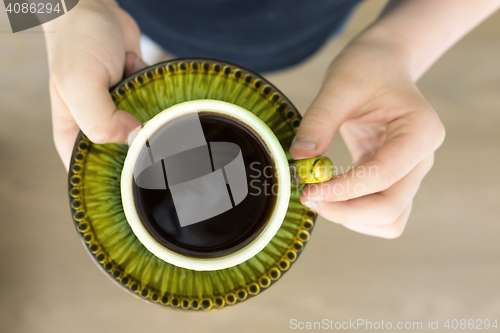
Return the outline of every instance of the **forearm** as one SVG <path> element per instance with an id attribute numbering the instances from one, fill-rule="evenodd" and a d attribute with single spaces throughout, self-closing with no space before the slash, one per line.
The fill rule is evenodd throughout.
<path id="1" fill-rule="evenodd" d="M 101 54 L 96 54 L 98 50 L 105 53 L 110 52 L 109 48 L 120 46 L 125 38 L 138 38 L 138 30 L 134 21 L 123 12 L 114 0 L 85 0 L 80 2 L 79 5 L 65 15 L 42 25 L 45 33 L 46 46 L 48 54 L 49 68 L 55 63 L 66 63 L 73 62 L 76 58 L 80 59 L 90 54 L 95 58 L 100 58 Z M 119 58 L 109 60 L 121 62 L 125 55 L 124 51 Z M 81 61 L 81 65 L 87 64 L 87 61 Z M 107 40 L 106 45 L 101 41 Z M 119 49 L 114 49 L 113 53 Z M 71 57 L 67 56 L 71 53 Z"/>
<path id="2" fill-rule="evenodd" d="M 416 80 L 445 52 L 461 38 L 500 7 L 500 0 L 391 0 L 376 22 L 359 36 L 360 40 L 378 41 L 391 46 L 396 50 L 408 65 L 411 77 Z"/>
<path id="3" fill-rule="evenodd" d="M 118 6 L 115 0 L 80 0 L 77 7 L 67 13 L 70 15 L 65 15 L 56 19 L 49 21 L 41 25 L 42 29 L 46 32 L 52 32 L 59 27 L 67 25 L 75 24 L 75 23 L 80 15 L 88 11 L 95 11 L 101 9 L 103 5 L 109 6 Z"/>

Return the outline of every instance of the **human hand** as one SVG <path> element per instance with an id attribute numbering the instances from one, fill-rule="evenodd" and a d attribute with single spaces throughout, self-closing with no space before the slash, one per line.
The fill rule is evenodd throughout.
<path id="1" fill-rule="evenodd" d="M 352 170 L 325 183 L 308 185 L 301 196 L 301 202 L 329 220 L 341 224 L 347 228 L 362 233 L 385 238 L 396 238 L 403 232 L 411 210 L 413 199 L 423 178 L 433 165 L 434 153 L 444 140 L 445 130 L 437 114 L 424 98 L 414 83 L 408 59 L 397 47 L 382 40 L 371 39 L 361 36 L 347 47 L 331 64 L 321 90 L 305 115 L 290 150 L 291 156 L 295 159 L 315 157 L 324 154 L 339 129 L 356 165 Z"/>
<path id="2" fill-rule="evenodd" d="M 80 128 L 93 143 L 124 142 L 131 131 L 142 124 L 129 113 L 116 109 L 108 90 L 123 78 L 146 66 L 140 58 L 140 31 L 135 21 L 112 0 L 88 0 L 81 3 L 67 14 L 53 21 L 44 24 L 49 61 L 50 79 L 50 93 L 52 108 L 53 136 L 57 150 L 67 170 L 68 169 L 74 143 Z"/>

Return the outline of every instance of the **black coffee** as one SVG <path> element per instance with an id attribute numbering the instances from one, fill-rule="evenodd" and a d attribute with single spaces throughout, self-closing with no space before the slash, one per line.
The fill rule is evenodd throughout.
<path id="1" fill-rule="evenodd" d="M 191 152 L 200 151 L 194 155 L 198 162 L 191 157 L 179 166 L 169 158 L 162 159 L 160 165 L 157 158 L 156 166 L 163 171 L 166 189 L 150 189 L 139 186 L 134 179 L 133 192 L 136 208 L 140 218 L 148 232 L 161 244 L 178 253 L 192 257 L 209 258 L 223 256 L 241 249 L 257 237 L 267 224 L 276 204 L 277 184 L 275 163 L 268 149 L 258 134 L 242 122 L 232 117 L 210 112 L 199 112 L 198 117 L 207 145 L 190 150 Z M 220 214 L 182 227 L 179 217 L 184 213 L 177 211 L 174 199 L 176 189 L 174 185 L 190 180 L 188 176 L 181 175 L 182 181 L 177 179 L 172 185 L 172 173 L 197 163 L 206 163 L 207 158 L 211 159 L 208 171 L 201 168 L 194 179 L 218 170 L 214 149 L 218 142 L 235 144 L 240 148 L 244 164 L 248 193 L 243 197 L 240 190 L 239 200 L 230 185 L 231 181 L 226 184 L 232 208 Z M 184 115 L 165 125 L 174 128 L 181 128 L 190 120 Z M 154 145 L 151 139 L 140 154 L 144 156 L 152 156 L 149 144 Z M 162 134 L 158 130 L 155 134 L 155 145 L 161 147 Z M 229 168 L 225 168 L 224 177 L 227 181 L 230 176 Z M 195 213 L 201 208 L 194 205 L 188 207 Z M 164 139 L 165 144 L 173 141 Z M 215 193 L 213 198 L 206 198 L 217 200 Z"/>

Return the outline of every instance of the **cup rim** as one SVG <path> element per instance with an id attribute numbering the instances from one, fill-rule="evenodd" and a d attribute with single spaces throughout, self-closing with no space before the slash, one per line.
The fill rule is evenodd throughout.
<path id="1" fill-rule="evenodd" d="M 137 238 L 152 254 L 165 261 L 176 266 L 199 271 L 219 270 L 238 265 L 259 253 L 274 237 L 281 226 L 286 214 L 291 193 L 290 182 L 291 184 L 288 162 L 285 152 L 276 136 L 268 126 L 259 118 L 251 112 L 237 105 L 222 101 L 205 99 L 183 102 L 172 106 L 164 110 L 148 121 L 140 131 L 130 146 L 125 159 L 121 176 L 121 194 L 123 207 L 126 219 Z M 258 236 L 242 248 L 232 253 L 220 257 L 210 258 L 197 258 L 183 255 L 167 248 L 158 242 L 146 229 L 142 223 L 135 207 L 133 192 L 133 171 L 140 153 L 146 143 L 146 139 L 152 136 L 157 130 L 170 121 L 181 116 L 198 112 L 201 111 L 215 112 L 233 117 L 249 126 L 260 136 L 272 155 L 277 170 L 278 188 L 278 193 L 274 210 L 267 224 Z"/>

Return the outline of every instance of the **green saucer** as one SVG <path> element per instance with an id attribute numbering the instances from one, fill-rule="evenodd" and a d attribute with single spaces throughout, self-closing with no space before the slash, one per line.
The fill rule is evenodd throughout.
<path id="1" fill-rule="evenodd" d="M 89 254 L 100 267 L 113 281 L 140 298 L 164 306 L 183 310 L 202 311 L 224 308 L 246 300 L 268 288 L 284 274 L 295 261 L 309 239 L 317 215 L 299 202 L 299 190 L 294 186 L 285 220 L 274 238 L 262 251 L 247 261 L 236 266 L 216 271 L 196 271 L 177 267 L 158 258 L 146 249 L 132 231 L 124 215 L 120 191 L 120 177 L 128 146 L 117 144 L 93 144 L 81 131 L 74 146 L 69 175 L 69 192 L 72 215 L 77 230 Z M 287 153 L 302 118 L 295 108 L 285 96 L 261 76 L 232 64 L 208 59 L 177 59 L 149 67 L 124 80 L 110 91 L 117 109 L 125 110 L 144 122 L 170 106 L 186 101 L 200 99 L 213 99 L 233 103 L 253 112 L 273 130 L 284 149 Z"/>

